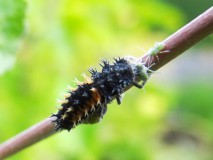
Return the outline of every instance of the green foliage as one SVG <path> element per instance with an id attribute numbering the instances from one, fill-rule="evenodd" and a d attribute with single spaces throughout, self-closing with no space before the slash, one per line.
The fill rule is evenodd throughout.
<path id="1" fill-rule="evenodd" d="M 24 0 L 11 0 L 3 1 L 5 0 L 0 0 L 0 21 L 1 25 L 0 26 L 0 53 L 10 53 L 14 54 L 17 48 L 16 49 L 17 42 L 22 34 L 24 29 L 25 11 L 26 5 Z"/>
<path id="2" fill-rule="evenodd" d="M 5 1 L 1 0 L 0 3 L 1 24 L 1 30 L 0 28 L 1 34 L 1 36 L 5 36 L 1 39 L 10 39 L 8 40 L 16 39 L 22 34 L 24 26 L 25 8 L 25 1 L 23 0 L 17 0 L 19 1 L 11 0 Z"/>
<path id="3" fill-rule="evenodd" d="M 20 37 L 22 36 L 24 28 L 25 12 L 26 5 L 24 0 L 10 0 L 4 1 L 6 0 L 0 0 L 0 50 L 0 75 L 2 74 L 8 70 L 12 67 L 15 61 L 15 54 L 19 51 L 17 51 L 20 41 Z"/>
<path id="4" fill-rule="evenodd" d="M 80 74 L 84 72 L 88 74 L 87 69 L 92 66 L 99 68 L 98 64 L 102 58 L 109 58 L 128 55 L 140 56 L 144 53 L 138 48 L 146 49 L 152 46 L 154 42 L 159 42 L 183 25 L 185 17 L 176 6 L 170 5 L 164 1 L 129 1 L 125 0 L 113 1 L 85 1 L 72 1 L 68 0 L 54 1 L 42 1 L 0 0 L 0 52 L 10 54 L 19 53 L 16 57 L 16 63 L 10 71 L 4 73 L 0 78 L 0 120 L 1 142 L 11 137 L 56 112 L 56 99 L 60 98 L 62 94 L 66 92 L 67 84 L 74 85 L 72 81 L 75 77 L 82 79 Z M 127 92 L 120 107 L 115 103 L 109 105 L 108 112 L 102 121 L 95 125 L 82 125 L 69 132 L 62 132 L 35 145 L 7 159 L 15 160 L 24 159 L 36 160 L 53 159 L 51 160 L 66 159 L 86 160 L 107 159 L 169 159 L 182 156 L 178 159 L 184 159 L 185 155 L 184 149 L 189 151 L 194 159 L 211 156 L 211 148 L 205 142 L 212 142 L 212 126 L 211 110 L 213 103 L 211 97 L 212 89 L 203 85 L 196 91 L 197 84 L 188 89 L 184 87 L 171 88 L 169 84 L 158 86 L 153 82 L 149 82 L 145 91 L 134 88 Z M 189 148 L 192 143 L 187 144 L 179 139 L 172 146 L 168 144 L 167 135 L 172 128 L 187 135 L 192 133 L 196 135 L 201 145 Z M 203 124 L 196 127 L 195 131 L 187 126 L 194 122 Z M 184 115 L 181 122 L 172 116 L 180 113 Z M 201 139 L 203 134 L 207 135 L 205 140 Z M 156 73 L 153 79 L 159 80 Z M 177 93 L 186 93 L 182 95 Z M 203 108 L 200 108 L 202 102 Z"/>

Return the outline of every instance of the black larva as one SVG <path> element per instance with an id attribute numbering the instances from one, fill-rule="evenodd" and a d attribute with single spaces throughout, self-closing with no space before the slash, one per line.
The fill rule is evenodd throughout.
<path id="1" fill-rule="evenodd" d="M 129 57 L 122 58 L 114 59 L 114 64 L 109 64 L 109 61 L 102 60 L 102 71 L 100 72 L 94 69 L 89 70 L 92 76 L 89 78 L 84 75 L 85 81 L 84 83 L 79 82 L 76 89 L 70 89 L 67 94 L 65 99 L 59 109 L 58 113 L 51 115 L 57 118 L 53 121 L 56 123 L 56 130 L 63 130 L 65 129 L 69 131 L 77 125 L 83 123 L 88 123 L 90 124 L 99 122 L 103 117 L 107 110 L 107 104 L 111 102 L 115 98 L 120 105 L 122 95 L 124 91 L 132 85 L 142 89 L 146 82 L 149 77 L 148 70 L 142 63 L 137 62 L 135 58 Z M 143 80 L 142 85 L 137 82 Z"/>

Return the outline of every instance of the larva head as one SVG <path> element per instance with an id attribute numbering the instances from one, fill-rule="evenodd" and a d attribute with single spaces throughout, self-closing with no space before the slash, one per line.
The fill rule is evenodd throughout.
<path id="1" fill-rule="evenodd" d="M 147 81 L 148 77 L 149 79 L 148 69 L 145 65 L 140 62 L 136 62 L 133 66 L 134 68 L 133 69 L 135 76 L 135 78 L 140 80 Z"/>
<path id="2" fill-rule="evenodd" d="M 133 71 L 135 81 L 136 79 L 139 80 L 146 81 L 149 77 L 148 70 L 149 70 L 143 63 L 139 62 L 137 58 L 129 56 L 127 57 L 125 57 L 125 58 L 131 67 Z"/>

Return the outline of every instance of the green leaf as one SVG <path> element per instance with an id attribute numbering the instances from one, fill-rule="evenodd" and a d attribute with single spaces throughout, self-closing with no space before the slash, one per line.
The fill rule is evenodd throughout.
<path id="1" fill-rule="evenodd" d="M 14 55 L 17 51 L 18 46 L 24 30 L 25 11 L 26 5 L 26 4 L 24 0 L 0 0 L 0 50 L 0 67 L 1 69 L 0 74 L 2 74 L 3 73 L 11 67 L 7 67 L 10 66 L 12 67 L 11 62 L 15 62 L 13 61 L 15 60 L 11 61 L 11 58 L 14 59 L 11 55 Z M 8 61 L 8 57 L 10 57 L 9 59 Z"/>

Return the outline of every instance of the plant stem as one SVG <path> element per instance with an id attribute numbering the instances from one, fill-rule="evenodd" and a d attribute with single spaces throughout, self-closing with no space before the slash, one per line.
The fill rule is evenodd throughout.
<path id="1" fill-rule="evenodd" d="M 24 131 L 0 145 L 0 159 L 6 158 L 7 157 L 29 146 L 41 140 L 50 136 L 55 133 L 55 127 L 54 123 L 51 122 L 53 119 L 48 118 L 44 120 L 28 129 L 29 130 Z"/>
<path id="2" fill-rule="evenodd" d="M 206 37 L 213 33 L 213 6 L 206 11 L 202 14 L 186 25 L 179 30 L 175 33 L 163 41 L 165 45 L 164 49 L 158 54 L 152 58 L 151 57 L 150 61 L 146 61 L 148 55 L 143 56 L 141 59 L 142 62 L 146 62 L 145 66 L 150 66 L 150 64 L 156 64 L 149 68 L 154 71 L 160 68 L 169 62 L 200 41 Z"/>
<path id="3" fill-rule="evenodd" d="M 186 50 L 200 41 L 204 38 L 213 33 L 213 7 L 209 9 L 191 22 L 169 37 L 163 41 L 165 45 L 164 49 L 159 53 L 155 56 L 154 56 L 148 61 L 146 61 L 148 55 L 143 56 L 140 60 L 142 62 L 146 62 L 145 66 L 150 66 L 150 64 L 156 64 L 149 68 L 152 70 L 156 70 L 175 58 Z M 43 121 L 14 137 L 0 145 L 0 160 L 7 157 L 33 144 L 45 138 L 46 138 L 55 133 L 54 129 L 55 125 L 54 123 L 51 123 L 51 118 L 48 118 Z"/>

